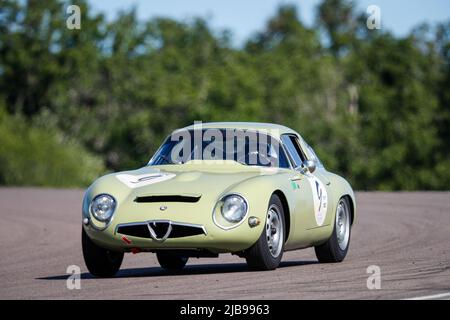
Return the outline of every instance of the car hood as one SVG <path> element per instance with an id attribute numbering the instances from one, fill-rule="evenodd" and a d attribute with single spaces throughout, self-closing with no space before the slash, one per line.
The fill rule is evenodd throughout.
<path id="1" fill-rule="evenodd" d="M 208 197 L 212 201 L 216 201 L 218 197 L 230 190 L 239 183 L 255 177 L 270 174 L 274 174 L 274 170 L 270 168 L 253 167 L 243 165 L 233 162 L 219 165 L 209 164 L 201 163 L 192 163 L 177 165 L 148 166 L 137 170 L 120 172 L 108 175 L 101 178 L 93 185 L 94 193 L 111 193 L 122 200 L 126 198 L 131 201 L 135 201 L 138 197 L 161 196 L 171 196 L 200 197 L 205 201 Z"/>

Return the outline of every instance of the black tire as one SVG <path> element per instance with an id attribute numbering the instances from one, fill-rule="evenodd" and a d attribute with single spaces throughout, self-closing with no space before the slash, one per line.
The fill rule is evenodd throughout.
<path id="1" fill-rule="evenodd" d="M 188 257 L 185 257 L 170 253 L 171 252 L 157 252 L 156 254 L 158 262 L 163 269 L 170 271 L 177 271 L 182 270 L 185 266 L 188 260 Z"/>
<path id="2" fill-rule="evenodd" d="M 124 254 L 123 252 L 112 251 L 102 248 L 98 246 L 89 238 L 84 229 L 82 229 L 82 248 L 84 260 L 87 267 L 90 273 L 95 276 L 104 278 L 114 276 L 120 268 L 123 260 Z"/>
<path id="3" fill-rule="evenodd" d="M 277 195 L 273 194 L 270 199 L 268 209 L 267 217 L 263 231 L 257 242 L 245 252 L 245 256 L 248 267 L 252 270 L 258 270 L 263 271 L 276 269 L 279 265 L 282 259 L 284 248 L 286 230 L 285 229 L 285 220 L 282 202 Z M 271 248 L 269 247 L 267 231 L 269 219 L 269 209 L 274 206 L 279 212 L 279 220 L 281 223 L 281 235 L 279 236 L 281 239 L 281 243 L 278 248 L 279 253 L 274 256 L 271 252 Z"/>
<path id="4" fill-rule="evenodd" d="M 351 218 L 350 205 L 348 199 L 344 197 L 339 200 L 338 206 L 336 210 L 335 220 L 331 237 L 327 241 L 321 245 L 315 247 L 315 253 L 318 260 L 322 263 L 331 263 L 342 262 L 346 256 L 349 247 L 351 235 Z M 340 202 L 341 203 L 346 206 L 347 210 L 348 218 L 348 239 L 345 248 L 343 250 L 339 244 L 336 227 L 336 219 L 338 219 L 338 211 Z"/>

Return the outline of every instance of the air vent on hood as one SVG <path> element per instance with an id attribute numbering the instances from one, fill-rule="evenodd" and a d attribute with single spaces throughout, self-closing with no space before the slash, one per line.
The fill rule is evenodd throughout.
<path id="1" fill-rule="evenodd" d="M 200 195 L 196 196 L 190 195 L 151 195 L 147 196 L 140 196 L 136 197 L 134 201 L 138 203 L 145 203 L 164 202 L 180 202 L 193 203 L 198 202 L 201 197 Z"/>

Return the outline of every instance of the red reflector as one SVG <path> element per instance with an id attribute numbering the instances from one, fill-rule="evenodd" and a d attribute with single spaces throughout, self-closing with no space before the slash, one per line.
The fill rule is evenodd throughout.
<path id="1" fill-rule="evenodd" d="M 125 243 L 130 244 L 133 242 L 127 238 L 128 237 L 122 236 L 122 239 Z"/>
<path id="2" fill-rule="evenodd" d="M 133 254 L 136 254 L 141 252 L 142 251 L 138 248 L 132 248 L 131 251 Z"/>

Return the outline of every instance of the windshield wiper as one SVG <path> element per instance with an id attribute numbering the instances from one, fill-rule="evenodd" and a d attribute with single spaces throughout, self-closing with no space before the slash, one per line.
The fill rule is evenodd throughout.
<path id="1" fill-rule="evenodd" d="M 165 155 L 164 154 L 160 154 L 158 157 L 158 158 L 162 158 L 164 160 L 169 164 L 183 164 L 183 161 L 179 160 L 180 161 L 174 161 L 170 159 Z"/>
<path id="2" fill-rule="evenodd" d="M 174 162 L 165 155 L 164 154 L 160 154 L 159 153 L 158 158 L 160 158 L 167 162 L 167 164 L 175 164 Z"/>

